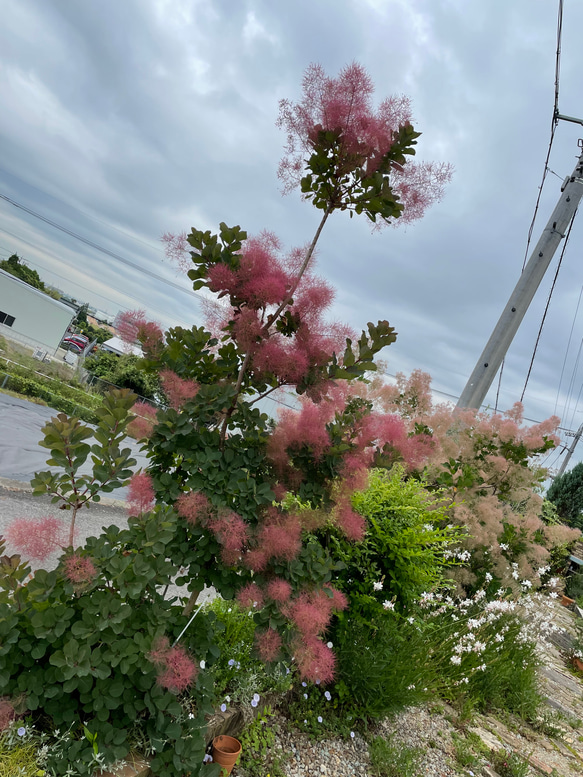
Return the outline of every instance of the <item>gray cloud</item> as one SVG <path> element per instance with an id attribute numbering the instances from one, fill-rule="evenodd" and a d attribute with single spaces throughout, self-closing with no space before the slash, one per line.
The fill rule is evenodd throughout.
<path id="1" fill-rule="evenodd" d="M 422 130 L 418 156 L 452 161 L 457 171 L 444 199 L 419 224 L 371 235 L 366 224 L 335 217 L 324 235 L 319 254 L 319 269 L 339 289 L 334 315 L 359 328 L 370 319 L 388 318 L 400 335 L 386 355 L 390 371 L 425 368 L 443 391 L 459 394 L 520 273 L 527 235 L 549 135 L 553 93 L 556 10 L 541 0 L 492 1 L 486 4 L 447 0 L 332 0 L 274 3 L 267 0 L 107 0 L 98 4 L 32 0 L 7 4 L 0 33 L 0 141 L 3 150 L 0 191 L 136 263 L 175 282 L 174 270 L 161 260 L 160 233 L 198 226 L 215 229 L 219 222 L 238 223 L 252 233 L 271 228 L 290 246 L 308 241 L 318 218 L 296 195 L 280 198 L 275 173 L 284 140 L 274 125 L 279 98 L 299 97 L 302 72 L 310 61 L 320 61 L 331 75 L 353 59 L 365 64 L 377 85 L 379 98 L 400 91 L 412 96 L 416 125 Z M 143 306 L 165 324 L 200 321 L 199 301 L 135 271 L 3 203 L 0 211 L 0 244 L 44 266 L 48 280 L 52 271 L 111 299 L 110 308 Z M 525 399 L 527 416 L 542 419 L 554 411 L 565 352 L 582 281 L 575 258 L 581 249 L 581 229 L 575 225 Z M 500 395 L 502 408 L 520 397 L 551 278 L 544 283 L 507 358 Z M 577 114 L 582 53 L 577 36 L 583 21 L 581 5 L 565 4 L 560 108 L 566 114 Z M 583 407 L 572 413 L 582 377 L 574 371 L 582 324 L 576 323 L 558 404 L 565 411 L 570 383 L 573 397 L 566 419 L 577 426 L 583 418 Z M 550 165 L 562 179 L 574 166 L 580 127 L 560 124 Z M 557 200 L 560 181 L 550 174 L 542 199 L 535 239 Z M 105 300 L 77 287 L 79 294 L 105 308 Z"/>

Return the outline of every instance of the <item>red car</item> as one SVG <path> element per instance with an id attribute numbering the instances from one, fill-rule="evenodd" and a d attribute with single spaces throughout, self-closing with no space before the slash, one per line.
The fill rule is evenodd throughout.
<path id="1" fill-rule="evenodd" d="M 84 351 L 88 343 L 88 340 L 87 342 L 80 339 L 76 336 L 68 336 L 63 339 L 61 343 L 61 347 L 67 350 L 71 350 L 75 353 L 80 353 Z"/>

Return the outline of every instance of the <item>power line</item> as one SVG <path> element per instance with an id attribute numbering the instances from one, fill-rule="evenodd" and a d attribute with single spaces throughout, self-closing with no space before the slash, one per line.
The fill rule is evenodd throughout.
<path id="1" fill-rule="evenodd" d="M 527 239 L 524 257 L 522 267 L 522 272 L 525 269 L 529 254 L 529 250 L 533 232 L 538 213 L 542 193 L 548 172 L 552 172 L 549 167 L 550 157 L 556 129 L 558 122 L 558 110 L 560 79 L 560 70 L 563 16 L 563 0 L 559 0 L 557 24 L 555 67 L 554 96 L 554 103 L 549 143 L 545 160 L 542 178 L 539 187 L 532 218 L 527 235 Z M 498 406 L 498 400 L 500 392 L 505 359 L 505 356 L 502 361 L 499 377 L 496 399 L 496 410 Z"/>
<path id="2" fill-rule="evenodd" d="M 83 236 L 52 220 L 16 201 L 6 195 L 0 193 L 0 199 L 4 200 L 13 206 L 40 220 L 58 230 L 72 237 L 102 253 L 148 276 L 184 293 L 204 301 L 208 301 L 207 298 L 191 289 L 185 287 L 131 261 Z"/>
<path id="3" fill-rule="evenodd" d="M 77 206 L 70 203 L 62 199 L 31 183 L 15 173 L 8 170 L 0 166 L 0 172 L 18 180 L 26 185 L 44 195 L 61 203 L 67 207 L 78 212 L 87 218 L 103 225 L 110 229 L 114 230 L 127 237 L 151 249 L 159 248 L 159 244 L 152 240 L 148 241 L 144 240 L 139 237 L 97 217 L 88 213 Z"/>
<path id="4" fill-rule="evenodd" d="M 553 281 L 549 293 L 534 347 L 529 367 L 520 400 L 522 403 L 532 370 L 548 311 L 557 280 L 562 264 L 566 249 L 577 212 L 576 209 L 569 224 L 566 235 Z"/>
<path id="5" fill-rule="evenodd" d="M 583 294 L 583 286 L 582 284 L 579 294 L 579 296 L 575 312 L 572 323 L 564 358 L 562 366 L 560 378 L 555 404 L 554 412 L 556 413 L 560 395 L 560 391 L 565 369 L 575 324 L 577 318 L 578 312 Z"/>
<path id="6" fill-rule="evenodd" d="M 27 263 L 46 270 L 51 273 L 60 278 L 103 299 L 119 308 L 129 310 L 126 306 L 115 301 L 110 298 L 91 289 L 56 272 L 51 268 L 39 262 L 34 262 L 26 258 Z M 23 238 L 19 237 L 7 230 L 0 227 L 0 231 L 11 236 L 34 249 L 42 252 L 46 255 L 51 257 L 56 261 L 68 267 L 79 269 L 70 263 Z M 143 300 L 124 290 L 123 295 L 137 302 L 142 305 L 146 304 L 149 310 L 153 310 L 162 315 L 167 317 L 167 312 L 153 306 L 150 302 L 146 303 Z"/>

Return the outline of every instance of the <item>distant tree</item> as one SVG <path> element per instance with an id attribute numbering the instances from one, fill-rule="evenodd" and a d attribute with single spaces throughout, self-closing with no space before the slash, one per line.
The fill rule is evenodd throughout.
<path id="1" fill-rule="evenodd" d="M 583 530 L 583 462 L 580 462 L 571 470 L 556 478 L 548 490 L 546 498 L 554 504 L 561 519 L 569 525 Z"/>
<path id="2" fill-rule="evenodd" d="M 0 262 L 0 269 L 5 271 L 22 280 L 28 284 L 46 293 L 44 282 L 40 278 L 37 272 L 27 266 L 17 254 L 13 254 L 6 260 Z"/>
<path id="3" fill-rule="evenodd" d="M 157 376 L 146 372 L 141 368 L 139 357 L 129 354 L 119 356 L 106 351 L 100 351 L 97 355 L 87 358 L 85 362 L 85 368 L 93 375 L 121 388 L 128 388 L 139 395 L 148 399 L 154 399 L 156 395 L 160 393 L 160 383 Z"/>

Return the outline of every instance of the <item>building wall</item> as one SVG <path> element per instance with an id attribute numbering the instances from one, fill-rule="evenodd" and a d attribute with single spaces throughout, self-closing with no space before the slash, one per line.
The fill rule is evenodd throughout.
<path id="1" fill-rule="evenodd" d="M 75 314 L 74 308 L 52 298 L 0 269 L 0 334 L 10 336 L 14 334 L 16 340 L 23 338 L 53 351 L 57 349 Z"/>

